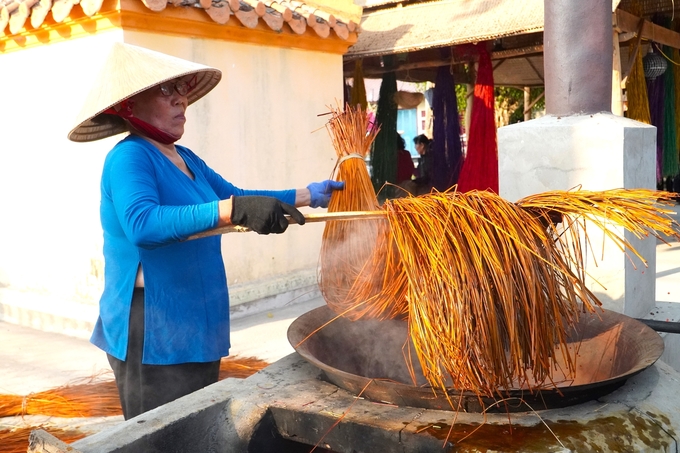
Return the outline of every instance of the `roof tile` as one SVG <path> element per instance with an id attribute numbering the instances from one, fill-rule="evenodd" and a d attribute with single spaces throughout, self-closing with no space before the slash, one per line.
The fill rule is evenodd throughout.
<path id="1" fill-rule="evenodd" d="M 299 0 L 140 0 L 150 11 L 161 12 L 168 7 L 197 7 L 203 9 L 211 20 L 222 25 L 227 23 L 232 15 L 246 28 L 255 28 L 262 21 L 267 27 L 276 32 L 281 32 L 286 22 L 294 33 L 303 35 L 309 26 L 321 38 L 328 38 L 332 29 L 341 40 L 348 40 L 350 32 L 359 32 L 359 25 L 346 18 L 342 18 Z M 64 21 L 77 4 L 87 16 L 94 16 L 101 8 L 104 0 L 0 0 L 0 36 L 20 33 L 30 17 L 30 25 L 36 29 L 42 26 L 47 14 L 51 11 L 54 19 L 57 23 Z"/>

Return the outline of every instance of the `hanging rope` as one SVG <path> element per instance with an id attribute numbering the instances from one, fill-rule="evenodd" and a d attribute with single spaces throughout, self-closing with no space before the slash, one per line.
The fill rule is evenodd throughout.
<path id="1" fill-rule="evenodd" d="M 432 100 L 433 118 L 433 141 L 432 148 L 433 158 L 432 181 L 434 188 L 440 191 L 445 191 L 457 183 L 459 174 L 463 163 L 462 148 L 460 134 L 460 124 L 454 80 L 447 66 L 441 66 L 438 70 L 435 81 Z"/>
<path id="2" fill-rule="evenodd" d="M 479 54 L 479 62 L 473 100 L 467 154 L 458 181 L 458 190 L 464 192 L 475 190 L 489 190 L 498 193 L 498 162 L 496 132 L 494 104 L 494 90 L 493 71 L 490 56 L 486 48 L 486 43 L 482 43 L 475 46 Z"/>

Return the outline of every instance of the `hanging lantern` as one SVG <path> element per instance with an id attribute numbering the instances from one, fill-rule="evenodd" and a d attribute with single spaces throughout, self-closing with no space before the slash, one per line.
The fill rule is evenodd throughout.
<path id="1" fill-rule="evenodd" d="M 645 78 L 653 80 L 657 77 L 661 75 L 666 71 L 667 67 L 667 63 L 666 59 L 662 56 L 658 54 L 653 52 L 653 44 L 651 44 L 649 48 L 648 54 L 643 57 L 642 61 Z"/>

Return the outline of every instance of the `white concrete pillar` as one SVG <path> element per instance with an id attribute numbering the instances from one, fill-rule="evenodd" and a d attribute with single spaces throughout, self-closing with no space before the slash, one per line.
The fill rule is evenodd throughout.
<path id="1" fill-rule="evenodd" d="M 500 195 L 512 202 L 528 195 L 553 190 L 567 190 L 581 185 L 582 189 L 596 191 L 615 188 L 640 188 L 655 189 L 655 160 L 656 128 L 651 126 L 609 113 L 599 113 L 591 115 L 549 116 L 503 127 L 498 130 L 499 174 Z M 638 241 L 628 232 L 623 233 L 647 261 L 647 268 L 635 257 L 632 262 L 609 240 L 604 241 L 604 255 L 601 230 L 589 229 L 588 234 L 592 246 L 588 252 L 593 252 L 598 262 L 596 267 L 592 258 L 588 256 L 586 269 L 603 287 L 589 279 L 588 286 L 604 303 L 604 307 L 634 317 L 644 317 L 655 305 L 656 244 L 655 238 Z"/>

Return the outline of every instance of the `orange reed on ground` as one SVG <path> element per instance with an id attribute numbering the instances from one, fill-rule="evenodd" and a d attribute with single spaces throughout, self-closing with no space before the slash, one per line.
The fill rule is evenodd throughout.
<path id="1" fill-rule="evenodd" d="M 49 426 L 37 425 L 39 426 L 20 427 L 9 430 L 0 430 L 0 453 L 26 453 L 29 443 L 29 436 L 32 430 L 42 429 L 56 437 L 60 440 L 68 444 L 84 438 L 88 435 L 77 430 L 67 429 L 62 429 Z"/>
<path id="2" fill-rule="evenodd" d="M 110 416 L 122 415 L 118 391 L 111 372 L 106 372 L 91 377 L 77 380 L 63 386 L 23 396 L 17 395 L 0 395 L 0 417 L 5 417 L 31 415 L 45 415 L 68 418 L 85 417 Z M 222 359 L 220 365 L 219 379 L 231 378 L 246 378 L 269 365 L 266 361 L 251 357 L 230 356 Z"/>

